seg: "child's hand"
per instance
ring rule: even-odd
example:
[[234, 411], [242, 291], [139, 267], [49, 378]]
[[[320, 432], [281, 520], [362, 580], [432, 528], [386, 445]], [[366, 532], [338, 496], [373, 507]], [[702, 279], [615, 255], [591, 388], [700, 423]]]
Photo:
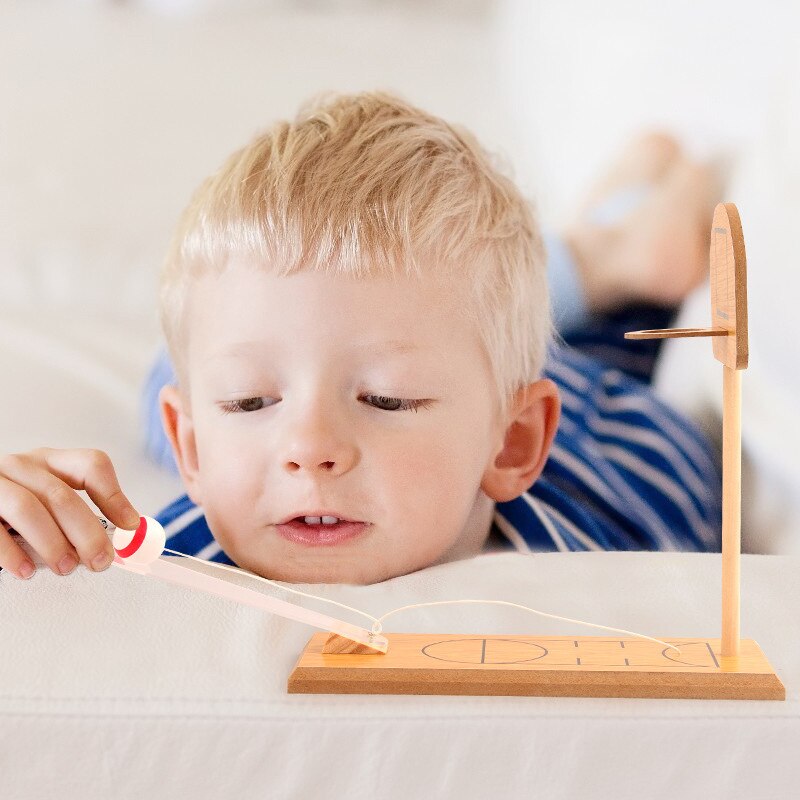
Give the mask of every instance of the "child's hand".
[[[105, 530], [91, 509], [74, 490], [84, 490], [107, 518], [118, 527], [131, 530], [139, 524], [139, 515], [121, 491], [112, 462], [105, 452], [94, 449], [58, 449], [42, 447], [23, 453], [0, 456], [0, 547], [0, 566], [20, 577], [30, 577], [35, 567], [8, 530], [12, 529], [22, 536], [43, 559], [55, 574], [66, 575], [80, 562], [94, 571], [102, 571], [111, 564], [114, 554], [112, 544]], [[25, 563], [32, 568], [29, 575], [25, 575]]]

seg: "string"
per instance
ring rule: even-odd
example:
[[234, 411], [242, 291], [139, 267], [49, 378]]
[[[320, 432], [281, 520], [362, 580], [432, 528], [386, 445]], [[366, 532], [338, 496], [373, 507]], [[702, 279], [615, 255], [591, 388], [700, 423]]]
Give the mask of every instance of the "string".
[[[540, 611], [508, 601], [463, 599], [462, 600], [437, 601], [425, 603], [407, 605], [391, 611], [379, 618], [381, 620], [401, 610], [418, 607], [455, 603], [483, 603], [508, 605], [530, 611], [534, 613], [553, 618], [589, 626], [632, 635], [650, 640], [664, 645], [668, 648], [674, 649], [680, 654], [680, 648], [656, 638], [621, 629], [573, 619]], [[376, 630], [373, 624], [373, 633], [380, 633], [382, 628]]]
[[[206, 560], [175, 551], [168, 548], [164, 548], [164, 552], [168, 552], [188, 558], [213, 567], [238, 573], [247, 577], [263, 581], [280, 589], [313, 599], [319, 600], [333, 604], [362, 615], [373, 621], [373, 627], [376, 622], [380, 627], [380, 621], [375, 617], [368, 613], [331, 599], [318, 596], [289, 587], [243, 569]], [[378, 631], [372, 631], [376, 633], [381, 633]]]
[[393, 609], [380, 617], [376, 617], [368, 613], [331, 599], [294, 589], [251, 572], [235, 567], [224, 565], [178, 552], [165, 547], [163, 551], [195, 560], [213, 567], [238, 573], [247, 577], [263, 581], [273, 586], [308, 598], [330, 603], [362, 615], [373, 621], [372, 633], [378, 635], [382, 633], [383, 628], [381, 620], [400, 611], [412, 608], [448, 604], [471, 603], [499, 604], [515, 607], [548, 617], [588, 626], [626, 634], [656, 642], [674, 650], [681, 654], [680, 648], [656, 638], [626, 630], [573, 619], [540, 611], [526, 606], [508, 601], [477, 599], [467, 599], [436, 601], [425, 603], [412, 604]]

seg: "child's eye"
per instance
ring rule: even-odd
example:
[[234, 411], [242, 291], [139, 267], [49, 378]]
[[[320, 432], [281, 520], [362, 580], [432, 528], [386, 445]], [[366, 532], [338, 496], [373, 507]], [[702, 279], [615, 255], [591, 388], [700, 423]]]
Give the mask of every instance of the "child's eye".
[[225, 414], [236, 412], [246, 412], [257, 411], [264, 407], [263, 398], [259, 397], [254, 397], [238, 400], [228, 401], [220, 403], [221, 411]]
[[[392, 411], [403, 410], [412, 410], [416, 412], [419, 407], [427, 407], [431, 404], [429, 400], [409, 400], [372, 395], [366, 395], [367, 398], [376, 398], [382, 405], [375, 406], [382, 410]], [[385, 405], [389, 405], [388, 409]]]

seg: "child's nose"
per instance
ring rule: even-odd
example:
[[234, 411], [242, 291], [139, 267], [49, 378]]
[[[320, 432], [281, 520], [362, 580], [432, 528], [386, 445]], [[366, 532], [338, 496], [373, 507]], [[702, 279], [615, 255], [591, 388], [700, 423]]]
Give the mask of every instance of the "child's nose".
[[283, 454], [285, 467], [290, 472], [296, 472], [302, 470], [312, 472], [338, 474], [350, 469], [358, 460], [355, 443], [342, 436], [317, 436], [312, 433], [301, 436], [297, 435], [290, 440]]
[[321, 400], [309, 404], [302, 409], [298, 409], [292, 420], [287, 420], [280, 443], [278, 453], [282, 459], [286, 469], [291, 472], [301, 469], [322, 473], [343, 472], [353, 467], [358, 460], [358, 446], [351, 425], [341, 412]]

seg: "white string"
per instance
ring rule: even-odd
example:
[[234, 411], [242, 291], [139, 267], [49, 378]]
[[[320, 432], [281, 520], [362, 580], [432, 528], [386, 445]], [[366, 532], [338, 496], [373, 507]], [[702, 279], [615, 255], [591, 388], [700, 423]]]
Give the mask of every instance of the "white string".
[[[465, 599], [461, 600], [441, 601], [407, 605], [391, 611], [379, 618], [381, 620], [401, 610], [412, 608], [453, 603], [486, 603], [507, 605], [530, 611], [537, 614], [557, 619], [612, 631], [628, 634], [657, 642], [669, 648], [675, 649], [680, 654], [680, 649], [676, 646], [655, 638], [622, 629], [586, 622], [543, 612], [518, 604], [509, 601]], [[381, 633], [382, 627], [376, 630], [373, 624], [373, 633]]]
[[248, 577], [263, 581], [273, 586], [296, 594], [336, 605], [367, 617], [373, 621], [372, 632], [377, 635], [382, 632], [382, 621], [392, 614], [406, 609], [446, 604], [471, 603], [501, 604], [515, 607], [548, 617], [607, 630], [623, 633], [642, 638], [659, 643], [675, 650], [680, 654], [680, 648], [656, 638], [634, 632], [573, 619], [547, 613], [508, 601], [468, 599], [440, 601], [407, 605], [394, 609], [378, 618], [368, 613], [331, 599], [318, 596], [291, 588], [261, 576], [239, 568], [201, 559], [166, 548], [163, 551], [195, 560], [214, 567], [238, 573]]
[[380, 626], [380, 621], [375, 617], [368, 613], [331, 599], [318, 596], [291, 588], [261, 576], [239, 568], [221, 564], [203, 559], [198, 558], [166, 548], [164, 548], [164, 552], [168, 552], [188, 558], [217, 568], [235, 572], [254, 579], [263, 581], [273, 586], [296, 594], [336, 605], [367, 617]]

